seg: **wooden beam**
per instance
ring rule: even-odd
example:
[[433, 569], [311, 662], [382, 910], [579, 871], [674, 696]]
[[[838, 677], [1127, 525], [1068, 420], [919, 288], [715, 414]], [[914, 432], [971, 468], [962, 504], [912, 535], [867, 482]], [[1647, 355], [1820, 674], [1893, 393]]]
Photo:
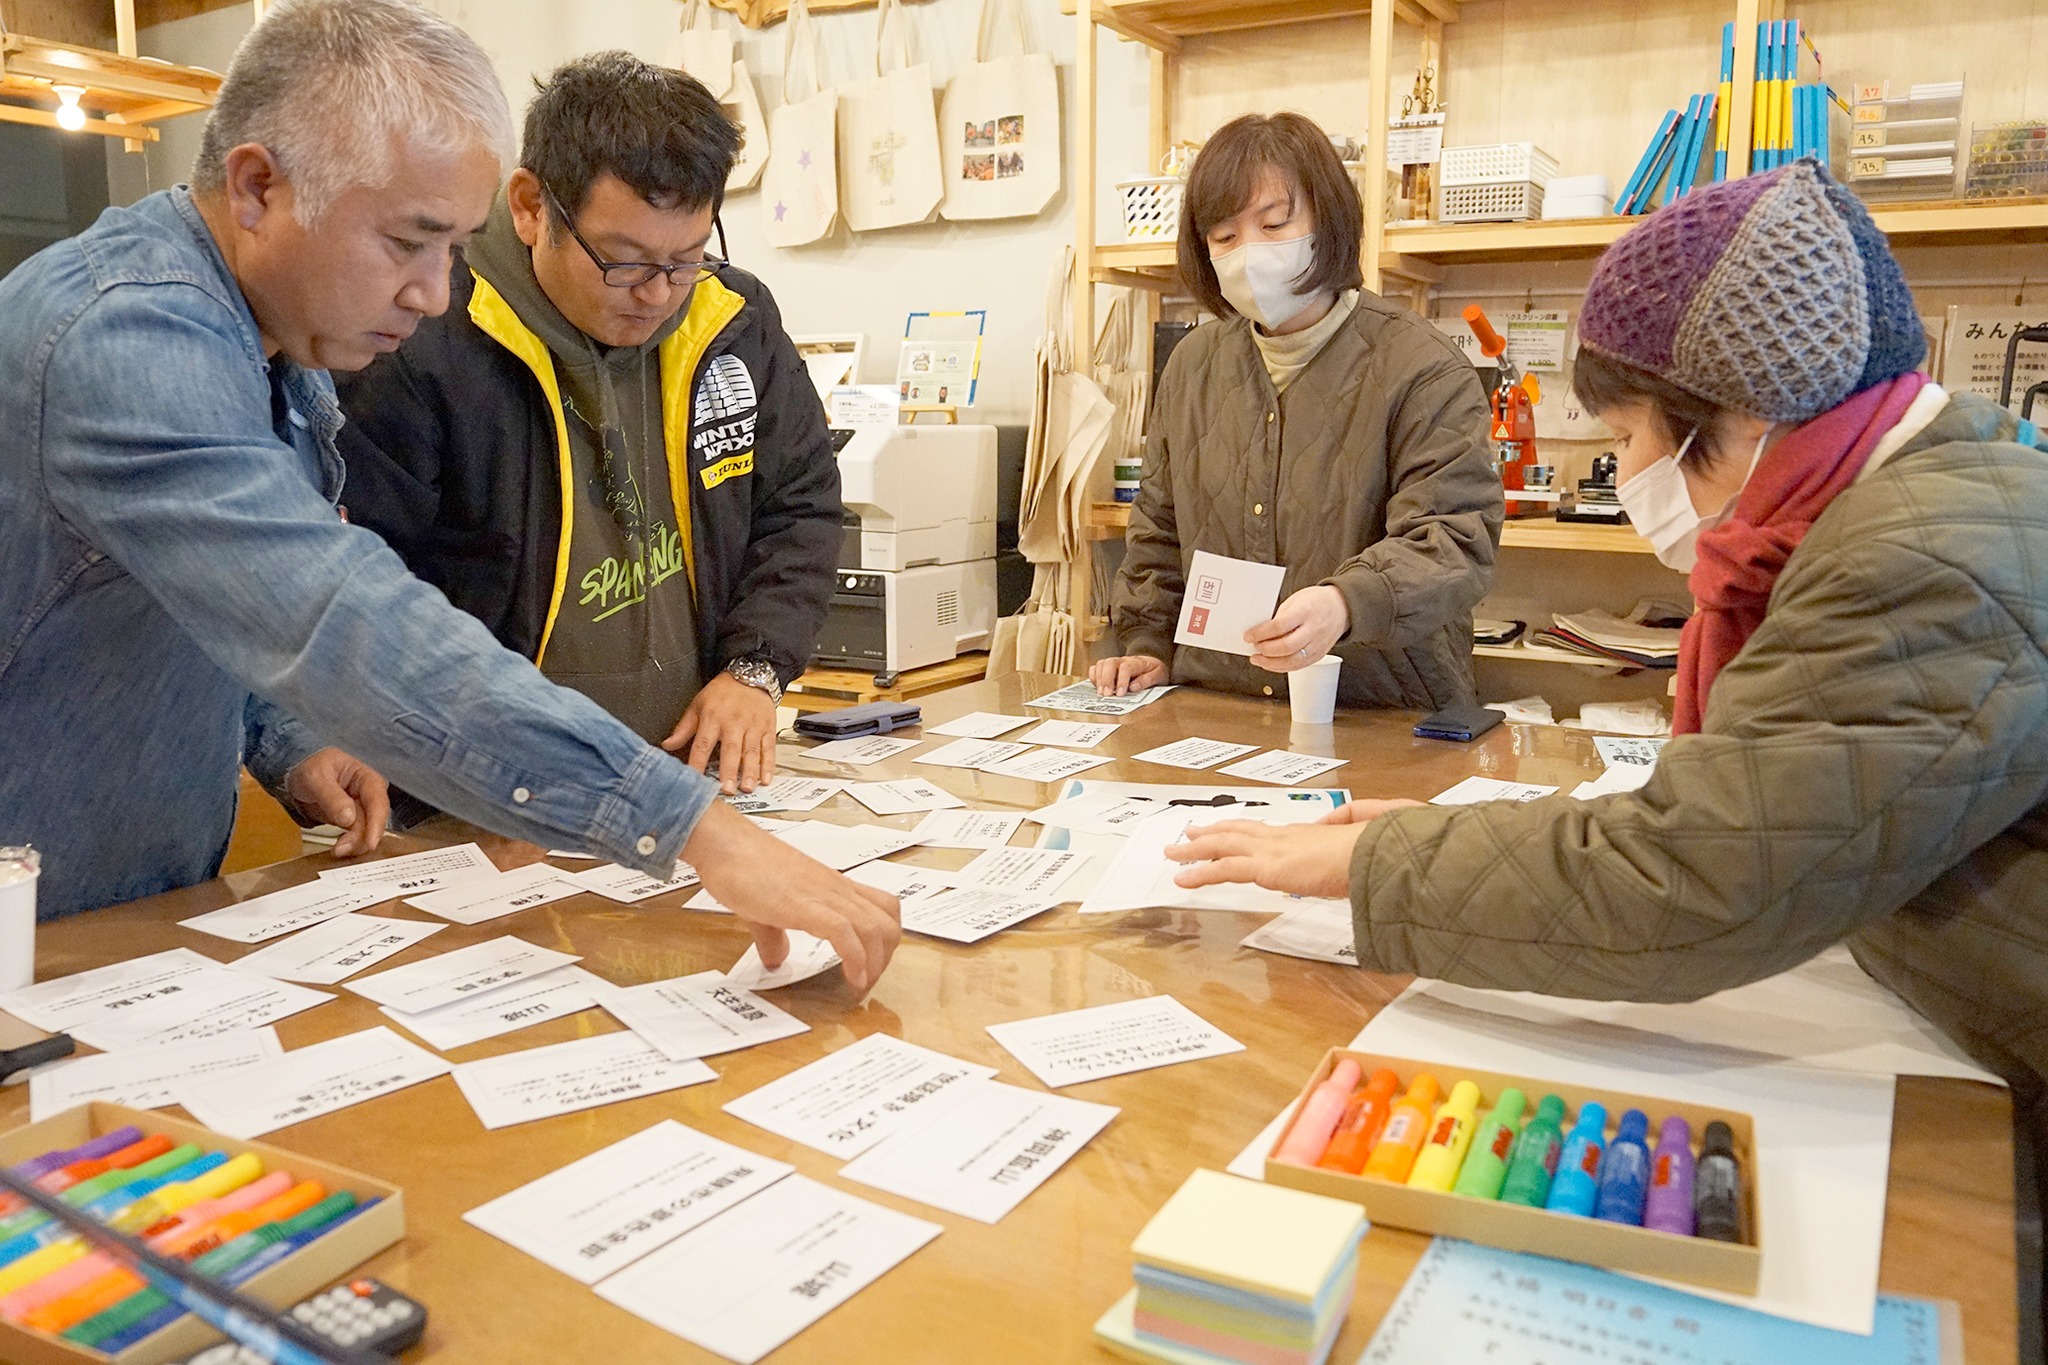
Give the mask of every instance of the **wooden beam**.
[[1457, 5], [1453, 0], [1413, 0], [1417, 6], [1426, 11], [1438, 21], [1443, 23], [1456, 22], [1459, 13]]
[[232, 9], [248, 0], [135, 0], [135, 22], [139, 28], [149, 28], [159, 24], [167, 24], [176, 19], [189, 19], [198, 14], [210, 14], [219, 9]]
[[1182, 293], [1182, 288], [1177, 275], [1162, 276], [1110, 268], [1096, 268], [1089, 272], [1092, 283], [1097, 284], [1126, 287], [1164, 295]]
[[72, 65], [28, 54], [14, 53], [4, 57], [5, 72], [10, 75], [46, 80], [53, 84], [78, 85], [89, 89], [184, 103], [195, 103], [193, 87], [111, 70], [101, 65]]
[[211, 106], [184, 100], [165, 100], [128, 109], [107, 116], [109, 122], [136, 125], [149, 124], [165, 119], [203, 111]]
[[[89, 117], [78, 131], [132, 140], [158, 141], [160, 136], [155, 128], [114, 123]], [[56, 129], [61, 129], [52, 110], [0, 103], [0, 121]]]
[[1160, 53], [1178, 54], [1183, 46], [1180, 39], [1156, 25], [1120, 14], [1115, 7], [1100, 0], [1093, 0], [1094, 16], [1097, 24], [1107, 28], [1128, 40], [1137, 42]]
[[1371, 7], [1368, 64], [1368, 136], [1366, 152], [1364, 240], [1373, 247], [1363, 253], [1364, 286], [1377, 293], [1380, 286], [1380, 252], [1377, 247], [1383, 241], [1386, 221], [1386, 168], [1390, 129], [1391, 65], [1394, 14], [1392, 4]]

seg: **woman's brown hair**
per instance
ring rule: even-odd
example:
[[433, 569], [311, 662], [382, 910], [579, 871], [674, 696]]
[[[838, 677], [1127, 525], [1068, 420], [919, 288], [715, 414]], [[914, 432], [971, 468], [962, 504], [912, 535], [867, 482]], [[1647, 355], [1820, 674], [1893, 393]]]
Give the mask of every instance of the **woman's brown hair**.
[[1262, 171], [1270, 167], [1293, 192], [1304, 195], [1314, 220], [1316, 243], [1311, 265], [1294, 286], [1305, 291], [1334, 293], [1362, 287], [1360, 256], [1363, 227], [1362, 205], [1356, 187], [1324, 132], [1314, 122], [1297, 113], [1242, 116], [1223, 126], [1203, 145], [1185, 184], [1177, 247], [1178, 271], [1183, 285], [1208, 310], [1223, 318], [1236, 312], [1222, 296], [1205, 237], [1216, 224], [1236, 216], [1250, 204]]
[[1582, 345], [1573, 365], [1572, 387], [1582, 406], [1596, 417], [1622, 404], [1639, 403], [1646, 405], [1662, 428], [1666, 439], [1675, 449], [1689, 433], [1696, 433], [1680, 464], [1703, 468], [1713, 465], [1720, 456], [1717, 427], [1724, 408], [1646, 370], [1600, 354]]

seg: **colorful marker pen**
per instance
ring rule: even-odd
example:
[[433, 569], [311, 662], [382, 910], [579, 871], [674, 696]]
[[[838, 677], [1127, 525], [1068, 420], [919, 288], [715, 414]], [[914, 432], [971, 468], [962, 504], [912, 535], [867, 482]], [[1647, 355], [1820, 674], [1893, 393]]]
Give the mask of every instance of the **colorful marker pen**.
[[162, 1250], [168, 1255], [191, 1259], [263, 1225], [293, 1217], [321, 1200], [327, 1192], [323, 1183], [308, 1180], [299, 1183], [286, 1192], [249, 1209], [228, 1214], [202, 1226], [169, 1234], [163, 1240]]
[[1517, 1126], [1526, 1107], [1526, 1096], [1518, 1089], [1510, 1087], [1502, 1091], [1494, 1108], [1476, 1131], [1468, 1154], [1452, 1188], [1452, 1193], [1493, 1201], [1499, 1197], [1508, 1169], [1508, 1160], [1517, 1136]]
[[0, 1272], [0, 1297], [8, 1296], [83, 1258], [89, 1249], [83, 1240], [73, 1236], [40, 1248], [17, 1260]]
[[1504, 1202], [1539, 1208], [1545, 1206], [1562, 1150], [1565, 1107], [1561, 1098], [1553, 1094], [1544, 1096], [1535, 1115], [1518, 1136], [1509, 1160], [1509, 1168], [1499, 1197]]
[[1440, 1083], [1430, 1073], [1418, 1073], [1403, 1098], [1394, 1104], [1384, 1129], [1363, 1170], [1364, 1176], [1403, 1184], [1411, 1171], [1417, 1154], [1429, 1134], [1432, 1109], [1440, 1094]]
[[1319, 1167], [1356, 1175], [1360, 1173], [1381, 1135], [1400, 1085], [1394, 1071], [1383, 1068], [1376, 1071], [1366, 1085], [1351, 1097], [1328, 1145], [1317, 1163]]
[[1696, 1236], [1727, 1242], [1741, 1242], [1741, 1168], [1734, 1151], [1732, 1131], [1726, 1123], [1717, 1120], [1708, 1123], [1704, 1131], [1702, 1152], [1696, 1166], [1695, 1186]]
[[268, 1247], [299, 1235], [306, 1230], [336, 1219], [353, 1209], [358, 1202], [355, 1195], [347, 1191], [338, 1191], [314, 1203], [293, 1216], [250, 1230], [193, 1261], [193, 1268], [203, 1274], [221, 1276]]
[[[93, 1149], [89, 1156], [75, 1156], [72, 1160], [46, 1170], [32, 1181], [37, 1187], [51, 1193], [59, 1193], [82, 1180], [111, 1169], [133, 1166], [169, 1150], [172, 1144], [168, 1137], [161, 1135], [142, 1136], [137, 1129], [126, 1128], [71, 1152], [76, 1153]], [[25, 1202], [10, 1194], [3, 1207], [10, 1213], [25, 1206]], [[100, 1149], [103, 1142], [128, 1133], [136, 1134], [127, 1142]]]
[[121, 1213], [163, 1188], [197, 1178], [226, 1164], [229, 1159], [224, 1152], [212, 1152], [203, 1154], [169, 1171], [140, 1180], [130, 1182], [83, 1205], [82, 1211], [103, 1222], [110, 1222]]
[[220, 1217], [251, 1208], [288, 1191], [296, 1182], [290, 1172], [279, 1170], [270, 1173], [232, 1193], [190, 1206], [173, 1217], [145, 1230], [142, 1235], [158, 1250], [163, 1240], [183, 1230], [202, 1227]]
[[1608, 1146], [1601, 1163], [1599, 1190], [1593, 1215], [1597, 1219], [1631, 1225], [1641, 1225], [1650, 1173], [1650, 1158], [1646, 1144], [1648, 1120], [1643, 1111], [1631, 1107], [1622, 1114], [1616, 1137]]
[[1588, 1102], [1581, 1110], [1576, 1124], [1566, 1139], [1545, 1207], [1550, 1210], [1585, 1216], [1592, 1212], [1597, 1198], [1599, 1169], [1605, 1146], [1606, 1110], [1599, 1102]]
[[263, 1175], [263, 1160], [254, 1153], [243, 1153], [196, 1177], [167, 1184], [139, 1200], [110, 1220], [110, 1225], [123, 1232], [136, 1233], [166, 1220], [184, 1208], [231, 1193]]
[[1352, 1093], [1359, 1085], [1362, 1070], [1354, 1059], [1344, 1058], [1337, 1062], [1330, 1075], [1312, 1091], [1302, 1106], [1275, 1156], [1278, 1161], [1304, 1166], [1313, 1165], [1324, 1151]]
[[133, 1126], [124, 1126], [73, 1148], [50, 1151], [15, 1166], [12, 1171], [19, 1177], [34, 1182], [44, 1175], [76, 1162], [102, 1157], [134, 1143], [142, 1138], [141, 1130]]
[[1419, 1153], [1406, 1183], [1412, 1187], [1448, 1192], [1465, 1160], [1477, 1123], [1477, 1107], [1482, 1096], [1478, 1086], [1466, 1079], [1454, 1084], [1450, 1097], [1436, 1112], [1429, 1134]]
[[1689, 1124], [1680, 1116], [1665, 1118], [1661, 1126], [1658, 1145], [1653, 1156], [1651, 1180], [1646, 1199], [1643, 1223], [1644, 1227], [1690, 1237], [1695, 1226], [1694, 1197], [1695, 1169]]

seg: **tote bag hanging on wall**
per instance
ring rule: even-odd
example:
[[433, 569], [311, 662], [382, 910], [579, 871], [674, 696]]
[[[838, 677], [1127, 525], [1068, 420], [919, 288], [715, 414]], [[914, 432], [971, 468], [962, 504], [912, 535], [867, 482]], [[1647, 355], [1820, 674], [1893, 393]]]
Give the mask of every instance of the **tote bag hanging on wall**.
[[668, 65], [694, 77], [707, 88], [714, 98], [725, 101], [733, 80], [734, 45], [731, 33], [715, 26], [701, 0], [686, 0], [682, 6], [679, 31], [671, 41]]
[[881, 0], [877, 8], [876, 77], [840, 87], [839, 135], [840, 204], [851, 229], [867, 232], [931, 221], [942, 197], [939, 143], [930, 70], [927, 64], [911, 64], [907, 15], [894, 0]]
[[[1019, 0], [984, 0], [978, 31], [976, 61], [963, 67], [947, 88], [941, 112], [942, 162], [945, 189], [941, 212], [950, 221], [964, 221], [1034, 216], [1048, 205], [1060, 189], [1062, 148], [1057, 75], [1051, 54], [1029, 51]], [[993, 57], [997, 36], [1006, 34], [1013, 40], [1014, 55]]]
[[763, 180], [763, 235], [773, 247], [792, 247], [813, 243], [830, 233], [840, 213], [836, 154], [837, 92], [820, 84], [818, 42], [805, 0], [789, 0], [784, 71], [784, 103], [773, 111], [769, 121], [771, 147]]
[[750, 74], [743, 59], [735, 59], [731, 67], [730, 88], [721, 101], [722, 110], [742, 129], [743, 139], [739, 155], [728, 177], [727, 192], [752, 188], [760, 181], [769, 158], [771, 143], [768, 125]]

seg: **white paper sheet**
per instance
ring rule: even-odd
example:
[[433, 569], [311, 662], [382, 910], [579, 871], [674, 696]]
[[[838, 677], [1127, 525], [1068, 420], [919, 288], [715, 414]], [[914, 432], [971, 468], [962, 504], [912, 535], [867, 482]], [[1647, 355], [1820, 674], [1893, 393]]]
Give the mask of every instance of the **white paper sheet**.
[[1525, 802], [1555, 793], [1559, 789], [1555, 786], [1518, 783], [1472, 775], [1431, 798], [1431, 803], [1445, 806], [1477, 804], [1500, 800]]
[[317, 880], [245, 900], [235, 905], [180, 921], [180, 925], [230, 941], [251, 944], [275, 938], [394, 898], [400, 894], [396, 888], [383, 883], [357, 887], [341, 886]]
[[393, 885], [399, 895], [422, 893], [496, 874], [499, 870], [475, 843], [471, 843], [322, 871], [318, 874], [321, 879], [348, 886], [365, 886], [382, 883]]
[[987, 851], [977, 856], [957, 872], [961, 885], [983, 887], [1032, 898], [1055, 898], [1058, 891], [1088, 860], [1088, 855], [1069, 851], [1005, 847]]
[[919, 842], [913, 832], [872, 824], [845, 826], [821, 820], [787, 822], [789, 829], [773, 831], [774, 836], [836, 871], [842, 871], [914, 846]]
[[699, 885], [700, 878], [688, 864], [678, 861], [672, 874], [666, 878], [655, 878], [620, 864], [607, 864], [576, 871], [565, 871], [561, 875], [581, 888], [621, 903], [632, 904], [663, 894]]
[[329, 994], [235, 970], [189, 949], [179, 948], [38, 984], [0, 998], [0, 1008], [48, 1032], [68, 1032], [81, 1041], [106, 1051], [191, 1040], [262, 1027], [330, 1000]]
[[752, 794], [735, 794], [722, 799], [744, 814], [760, 814], [774, 812], [809, 812], [836, 796], [843, 788], [843, 783], [791, 774], [780, 774], [767, 785], [757, 787]]
[[485, 991], [524, 980], [580, 960], [578, 956], [539, 947], [513, 936], [507, 935], [348, 983], [348, 989], [373, 1001], [414, 1015], [481, 995]]
[[187, 948], [177, 948], [42, 982], [0, 996], [0, 1008], [47, 1032], [70, 1032], [75, 1024], [110, 1015], [124, 1013], [159, 1000], [172, 998], [187, 990], [200, 975], [228, 970], [223, 964]]
[[667, 1119], [465, 1213], [463, 1220], [588, 1286], [791, 1174], [793, 1167], [747, 1151]]
[[871, 783], [848, 784], [847, 793], [878, 816], [892, 816], [935, 810], [963, 809], [967, 804], [963, 799], [919, 777]]
[[988, 850], [1007, 846], [1026, 818], [1021, 813], [964, 809], [933, 811], [912, 832], [918, 836], [920, 845], [928, 847]]
[[409, 1013], [381, 1005], [379, 1010], [401, 1027], [440, 1051], [449, 1050], [596, 1007], [598, 991], [613, 989], [610, 983], [573, 964], [545, 972], [424, 1013]]
[[1764, 1252], [1758, 1295], [1724, 1295], [1685, 1284], [1671, 1287], [1840, 1331], [1868, 1334], [1872, 1325], [1883, 1226], [1893, 1107], [1894, 1079], [1775, 1063], [1630, 1031], [1618, 1036], [1543, 1014], [1527, 1020], [1465, 1007], [1444, 996], [1442, 983], [1418, 983], [1370, 1022], [1353, 1045], [1390, 1055], [1428, 1058], [1450, 1073], [1463, 1066], [1732, 1108], [1750, 1115], [1755, 1123], [1755, 1186]]
[[1337, 767], [1344, 766], [1348, 760], [1276, 750], [1228, 765], [1218, 770], [1220, 775], [1229, 776], [1290, 786], [1315, 779]]
[[809, 1032], [809, 1026], [719, 973], [707, 973], [599, 993], [599, 1004], [671, 1060], [693, 1060]]
[[541, 862], [437, 891], [405, 899], [405, 904], [458, 924], [472, 925], [580, 894], [587, 889], [561, 871]]
[[1052, 909], [1058, 902], [1048, 898], [1022, 896], [985, 887], [973, 886], [936, 891], [902, 901], [901, 912], [903, 929], [962, 943], [973, 943]]
[[1665, 746], [1670, 742], [1668, 738], [1599, 735], [1594, 737], [1595, 748], [1607, 766], [1626, 765], [1654, 768]]
[[980, 770], [991, 774], [1045, 783], [1060, 781], [1113, 761], [1111, 756], [1068, 752], [1050, 749], [1039, 749], [1028, 753], [981, 766]]
[[913, 759], [913, 764], [969, 769], [1003, 761], [1029, 753], [1032, 747], [1026, 743], [980, 738], [966, 738], [953, 741]]
[[743, 1211], [710, 1222], [668, 1244], [597, 1286], [599, 1296], [675, 1335], [742, 1365], [751, 1365], [855, 1294], [938, 1235], [942, 1228], [798, 1176], [786, 1178], [747, 1202]]
[[882, 1034], [873, 1034], [723, 1105], [725, 1112], [776, 1135], [842, 1158], [860, 1154], [900, 1130], [926, 1122], [960, 1099], [964, 1082], [994, 1076], [994, 1068], [967, 1062]]
[[172, 1088], [177, 1101], [202, 1123], [229, 1136], [245, 1140], [411, 1086], [447, 1073], [451, 1064], [380, 1026], [288, 1052], [278, 1057], [217, 1075], [178, 1082]]
[[1351, 903], [1346, 899], [1325, 899], [1305, 898], [1290, 910], [1264, 924], [1240, 941], [1241, 946], [1267, 952], [1348, 966], [1358, 966]]
[[935, 735], [987, 739], [997, 738], [1011, 731], [1031, 723], [1031, 717], [977, 711], [944, 723], [923, 727], [927, 736]]
[[1277, 914], [1300, 908], [1302, 898], [1248, 884], [1229, 883], [1193, 888], [1179, 887], [1174, 878], [1194, 865], [1167, 860], [1165, 849], [1184, 842], [1188, 828], [1235, 818], [1256, 818], [1264, 824], [1310, 823], [1325, 812], [1313, 806], [1306, 806], [1251, 808], [1241, 812], [1178, 808], [1152, 816], [1132, 829], [1121, 851], [1097, 879], [1079, 906], [1081, 914], [1105, 914], [1152, 908], [1168, 908]]
[[1047, 1086], [1054, 1088], [1161, 1066], [1244, 1051], [1243, 1045], [1214, 1027], [1172, 997], [1156, 996], [988, 1026], [987, 1032]]
[[1225, 761], [1255, 751], [1259, 746], [1195, 737], [1190, 737], [1144, 751], [1133, 757], [1137, 759], [1167, 766], [1196, 770], [1207, 769]]
[[1049, 720], [1041, 723], [1033, 730], [1019, 739], [1019, 743], [1093, 749], [1098, 746], [1120, 728], [1120, 724], [1113, 722], [1076, 722]]
[[274, 1028], [266, 1027], [174, 1044], [137, 1048], [76, 1058], [36, 1069], [28, 1078], [31, 1122], [39, 1122], [71, 1108], [94, 1102], [107, 1102], [140, 1109], [156, 1109], [174, 1103], [173, 1086], [181, 1081], [239, 1069], [283, 1053]]
[[829, 741], [804, 751], [804, 756], [822, 761], [838, 762], [858, 766], [869, 766], [916, 747], [921, 743], [920, 739], [885, 736], [866, 736]]
[[1049, 827], [1073, 829], [1084, 833], [1123, 836], [1141, 822], [1168, 809], [1164, 801], [1151, 798], [1104, 794], [1084, 796], [1058, 801], [1030, 812], [1030, 819]]
[[621, 1032], [519, 1051], [457, 1066], [452, 1076], [487, 1131], [663, 1092], [717, 1079], [714, 1070], [697, 1060], [678, 1062], [667, 1058], [634, 1032]]
[[752, 991], [775, 989], [794, 984], [821, 974], [841, 964], [841, 957], [828, 941], [799, 930], [788, 930], [789, 954], [780, 965], [773, 969], [765, 967], [757, 946], [751, 944], [734, 966], [721, 974], [730, 984]]
[[332, 985], [402, 952], [442, 929], [447, 925], [351, 913], [325, 921], [238, 959], [233, 965], [238, 970], [302, 984]]
[[904, 863], [874, 861], [849, 869], [845, 874], [852, 880], [899, 897], [904, 898], [959, 885], [959, 873]]
[[1581, 782], [1569, 793], [1573, 798], [1581, 800], [1636, 790], [1647, 784], [1655, 768], [1629, 763], [1617, 763], [1607, 768], [1598, 778]]
[[841, 1177], [987, 1223], [996, 1223], [1068, 1161], [1120, 1112], [1117, 1108], [990, 1081], [969, 1083], [965, 1099], [929, 1124], [899, 1134], [841, 1167]]
[[1171, 684], [1157, 686], [1119, 697], [1105, 696], [1090, 683], [1084, 680], [1067, 686], [1025, 703], [1027, 709], [1055, 710], [1082, 714], [1119, 716], [1128, 714], [1159, 699], [1175, 687]]
[[1246, 631], [1273, 618], [1286, 572], [1285, 567], [1231, 558], [1199, 550], [1194, 553], [1186, 577], [1174, 643], [1249, 657], [1255, 649], [1242, 638]]

